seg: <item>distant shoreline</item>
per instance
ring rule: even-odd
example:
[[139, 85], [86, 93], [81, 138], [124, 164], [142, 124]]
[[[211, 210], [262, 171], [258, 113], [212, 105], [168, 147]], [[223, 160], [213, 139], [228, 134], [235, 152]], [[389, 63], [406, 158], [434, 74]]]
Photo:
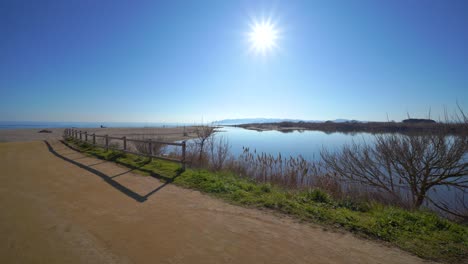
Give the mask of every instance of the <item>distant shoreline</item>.
[[342, 122], [338, 123], [332, 122], [317, 123], [313, 122], [280, 122], [278, 123], [256, 123], [233, 125], [233, 127], [240, 127], [246, 129], [260, 131], [269, 131], [273, 130], [288, 133], [288, 132], [305, 130], [316, 131], [321, 131], [327, 133], [333, 133], [337, 132], [346, 133], [424, 133], [434, 133], [441, 132], [445, 134], [460, 135], [468, 135], [468, 125], [464, 124], [446, 123], [414, 123], [392, 122], [368, 122], [364, 123], [360, 122]]

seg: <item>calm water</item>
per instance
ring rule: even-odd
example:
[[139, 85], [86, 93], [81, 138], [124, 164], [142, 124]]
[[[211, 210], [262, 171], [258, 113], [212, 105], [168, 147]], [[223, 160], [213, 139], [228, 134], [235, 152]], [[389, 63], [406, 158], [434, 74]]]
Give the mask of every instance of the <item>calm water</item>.
[[301, 155], [308, 160], [315, 160], [319, 159], [321, 149], [324, 147], [330, 150], [335, 150], [341, 148], [345, 143], [358, 142], [372, 142], [372, 135], [367, 133], [357, 133], [353, 134], [335, 133], [328, 134], [320, 131], [297, 131], [286, 133], [275, 131], [264, 131], [260, 132], [241, 128], [229, 127], [222, 127], [216, 137], [223, 137], [227, 139], [231, 146], [231, 153], [235, 156], [241, 155], [243, 147], [247, 147], [258, 152], [263, 152], [274, 155], [280, 153], [284, 156], [296, 156]]

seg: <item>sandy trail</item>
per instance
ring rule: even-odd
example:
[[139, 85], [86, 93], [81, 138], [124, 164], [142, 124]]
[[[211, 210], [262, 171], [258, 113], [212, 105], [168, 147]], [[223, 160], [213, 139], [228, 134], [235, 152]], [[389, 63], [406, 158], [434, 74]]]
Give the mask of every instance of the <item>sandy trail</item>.
[[[0, 238], [0, 263], [422, 263], [422, 260], [403, 251], [374, 242], [360, 239], [352, 235], [327, 231], [318, 226], [298, 223], [288, 218], [275, 216], [269, 213], [230, 205], [195, 191], [180, 188], [170, 184], [164, 185], [155, 178], [136, 175], [127, 169], [108, 162], [84, 156], [55, 141], [50, 146], [61, 156], [92, 168], [94, 172], [84, 169], [53, 154], [44, 142], [0, 143]], [[134, 198], [146, 196], [147, 200], [139, 200]]]

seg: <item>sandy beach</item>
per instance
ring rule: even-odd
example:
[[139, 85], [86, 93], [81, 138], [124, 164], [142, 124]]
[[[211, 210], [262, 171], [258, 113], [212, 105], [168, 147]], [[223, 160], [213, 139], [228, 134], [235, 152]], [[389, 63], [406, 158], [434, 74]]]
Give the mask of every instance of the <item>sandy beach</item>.
[[[77, 130], [86, 131], [90, 134], [95, 133], [98, 135], [106, 135], [120, 137], [126, 136], [130, 138], [147, 137], [164, 137], [165, 140], [170, 141], [175, 141], [193, 138], [197, 135], [194, 132], [195, 127], [171, 127], [167, 128], [155, 127], [150, 127], [148, 128], [76, 128]], [[38, 132], [44, 129], [38, 128], [33, 129], [6, 129], [0, 130], [0, 142], [23, 142], [49, 140], [58, 140], [62, 138], [65, 128], [44, 128], [52, 133], [40, 133]], [[184, 137], [184, 131], [186, 134]]]

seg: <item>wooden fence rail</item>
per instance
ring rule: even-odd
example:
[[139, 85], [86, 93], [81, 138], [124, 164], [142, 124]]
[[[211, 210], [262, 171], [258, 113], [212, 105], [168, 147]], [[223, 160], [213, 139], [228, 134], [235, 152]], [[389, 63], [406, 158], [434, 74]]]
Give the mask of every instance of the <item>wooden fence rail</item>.
[[[86, 131], [84, 131], [73, 129], [65, 129], [65, 135], [67, 138], [71, 138], [88, 143], [90, 143], [95, 146], [105, 147], [106, 150], [111, 149], [133, 154], [146, 156], [152, 158], [176, 162], [181, 163], [183, 171], [185, 170], [186, 164], [186, 141], [182, 141], [181, 143], [169, 142], [158, 141], [154, 141], [150, 139], [145, 140], [139, 139], [130, 139], [125, 136], [121, 137], [115, 137], [107, 135], [97, 135], [94, 133], [90, 134]], [[154, 144], [166, 145], [180, 147], [181, 149], [181, 158], [179, 159], [165, 157], [152, 153]], [[133, 151], [128, 148], [128, 142], [133, 142], [147, 144], [149, 153], [144, 153], [136, 151]], [[115, 147], [113, 144], [109, 145], [109, 140], [121, 140], [122, 142], [123, 148]], [[105, 138], [105, 145], [103, 146], [96, 143], [96, 138]]]

